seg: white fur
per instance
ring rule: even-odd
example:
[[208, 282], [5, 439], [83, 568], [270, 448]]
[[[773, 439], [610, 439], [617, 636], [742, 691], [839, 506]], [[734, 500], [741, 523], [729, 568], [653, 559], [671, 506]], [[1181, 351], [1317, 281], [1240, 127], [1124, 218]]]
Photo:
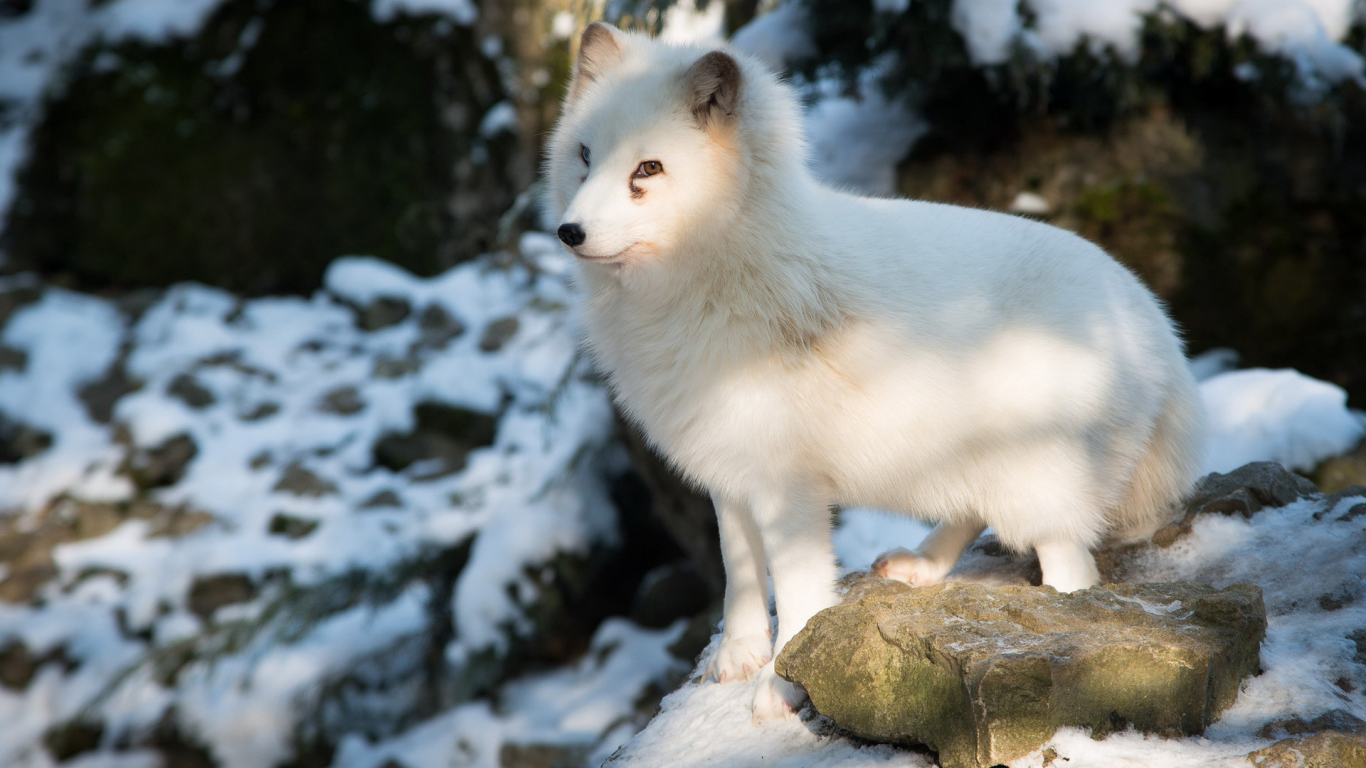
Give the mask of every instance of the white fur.
[[[710, 491], [717, 505], [727, 580], [722, 644], [711, 663], [720, 681], [762, 674], [756, 719], [788, 711], [801, 692], [773, 675], [770, 660], [813, 614], [836, 602], [828, 512], [833, 504], [893, 510], [942, 523], [918, 553], [890, 552], [879, 565], [889, 575], [922, 584], [939, 581], [985, 524], [1011, 547], [1038, 551], [1046, 583], [1064, 591], [1088, 587], [1099, 580], [1090, 550], [1105, 539], [1138, 537], [1159, 527], [1196, 476], [1202, 420], [1199, 396], [1171, 323], [1149, 290], [1099, 248], [1069, 232], [1014, 216], [925, 202], [863, 198], [821, 187], [806, 172], [798, 106], [790, 90], [760, 64], [734, 51], [744, 78], [735, 114], [699, 123], [682, 82], [688, 69], [708, 49], [675, 47], [613, 30], [611, 64], [576, 82], [548, 148], [549, 201], [562, 222], [581, 224], [588, 237], [579, 248], [587, 342], [624, 411], [687, 477]], [[665, 173], [636, 182], [644, 194], [631, 196], [631, 172], [646, 159], [662, 162]], [[767, 575], [771, 576], [779, 622], [770, 653]], [[592, 150], [589, 167], [580, 160], [580, 144]]]

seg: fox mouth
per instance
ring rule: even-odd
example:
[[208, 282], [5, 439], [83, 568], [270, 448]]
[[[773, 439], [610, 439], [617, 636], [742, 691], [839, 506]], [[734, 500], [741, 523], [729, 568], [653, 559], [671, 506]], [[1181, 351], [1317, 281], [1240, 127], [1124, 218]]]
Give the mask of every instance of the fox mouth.
[[598, 256], [600, 255], [585, 254], [577, 249], [570, 249], [577, 258], [586, 262], [606, 264], [619, 261], [630, 253], [639, 244], [633, 244], [614, 254]]

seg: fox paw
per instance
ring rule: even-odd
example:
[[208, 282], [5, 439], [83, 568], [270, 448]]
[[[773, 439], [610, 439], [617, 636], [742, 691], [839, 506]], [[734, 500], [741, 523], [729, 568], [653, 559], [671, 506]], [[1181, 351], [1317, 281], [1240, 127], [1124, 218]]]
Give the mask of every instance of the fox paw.
[[953, 564], [945, 565], [902, 548], [898, 548], [884, 553], [873, 563], [871, 570], [877, 575], [916, 586], [929, 586], [942, 583]]
[[756, 727], [771, 722], [795, 718], [797, 709], [807, 700], [806, 691], [800, 686], [778, 677], [771, 662], [759, 670], [758, 683], [753, 704], [753, 721]]
[[770, 636], [764, 633], [758, 633], [735, 638], [723, 636], [721, 643], [712, 657], [708, 666], [707, 677], [721, 683], [747, 680], [772, 660], [772, 641]]

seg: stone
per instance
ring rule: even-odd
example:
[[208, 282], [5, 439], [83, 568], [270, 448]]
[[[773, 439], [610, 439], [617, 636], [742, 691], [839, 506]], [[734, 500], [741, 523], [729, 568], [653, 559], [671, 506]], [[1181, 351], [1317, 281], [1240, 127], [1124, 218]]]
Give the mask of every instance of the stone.
[[44, 734], [43, 742], [54, 759], [61, 761], [65, 761], [78, 755], [95, 750], [99, 747], [104, 733], [104, 725], [98, 722], [77, 719], [53, 727]]
[[181, 400], [187, 405], [195, 409], [204, 408], [214, 403], [216, 399], [212, 392], [199, 383], [192, 374], [182, 373], [174, 378], [167, 387], [167, 394]]
[[1355, 486], [1366, 486], [1366, 441], [1364, 441], [1353, 450], [1344, 455], [1328, 459], [1315, 468], [1312, 476], [1317, 485], [1327, 493], [1334, 494]]
[[26, 688], [37, 670], [38, 664], [26, 646], [21, 642], [11, 640], [0, 648], [0, 685], [13, 691], [21, 691]]
[[591, 745], [575, 744], [524, 744], [506, 743], [500, 748], [499, 765], [503, 768], [577, 768], [585, 764], [591, 751]]
[[1356, 650], [1353, 658], [1356, 663], [1366, 666], [1366, 629], [1356, 629], [1347, 636], [1352, 642]]
[[256, 405], [249, 410], [240, 414], [240, 418], [244, 421], [251, 422], [263, 420], [272, 416], [280, 411], [280, 406], [272, 402], [265, 402]]
[[150, 520], [152, 525], [147, 534], [148, 538], [169, 537], [178, 537], [188, 535], [215, 521], [214, 517], [209, 513], [184, 506], [166, 507], [159, 505], [149, 505], [144, 502], [135, 502], [132, 516]]
[[1282, 507], [1301, 499], [1317, 497], [1321, 493], [1312, 481], [1288, 470], [1279, 463], [1271, 462], [1253, 462], [1245, 465], [1227, 474], [1213, 473], [1201, 479], [1187, 504], [1188, 508], [1198, 510], [1213, 503], [1217, 507], [1210, 511], [1224, 511], [1218, 505], [1223, 504], [1232, 507], [1238, 506], [1224, 499], [1249, 499], [1264, 507]]
[[485, 352], [494, 352], [499, 350], [516, 335], [519, 328], [519, 320], [514, 316], [499, 319], [489, 324], [479, 342], [478, 347]]
[[419, 316], [418, 322], [420, 333], [419, 345], [435, 349], [442, 349], [451, 341], [465, 333], [465, 327], [459, 320], [452, 316], [438, 304], [431, 304], [426, 307]]
[[22, 373], [27, 367], [28, 355], [26, 351], [0, 344], [0, 372], [10, 371], [14, 371]]
[[337, 493], [338, 489], [335, 483], [320, 477], [298, 463], [293, 463], [288, 466], [281, 478], [272, 490], [291, 493], [298, 496], [313, 497], [320, 497]]
[[709, 588], [691, 563], [685, 560], [659, 566], [646, 573], [639, 586], [630, 613], [631, 619], [644, 628], [661, 629], [671, 626], [677, 619], [691, 617], [706, 609], [711, 599]]
[[128, 376], [124, 359], [127, 349], [106, 371], [102, 376], [82, 384], [77, 391], [77, 397], [85, 407], [90, 418], [98, 423], [107, 424], [111, 422], [115, 405], [121, 398], [141, 387], [143, 383]]
[[299, 517], [280, 512], [276, 514], [271, 518], [268, 529], [270, 534], [281, 536], [291, 539], [299, 539], [307, 536], [317, 529], [320, 523], [318, 520]]
[[320, 412], [342, 415], [352, 415], [364, 409], [366, 404], [360, 396], [359, 390], [353, 386], [343, 386], [331, 390], [324, 395], [318, 407]]
[[423, 402], [414, 407], [415, 430], [407, 433], [387, 432], [376, 440], [373, 449], [375, 463], [397, 473], [413, 467], [413, 480], [431, 480], [457, 472], [464, 468], [469, 451], [492, 444], [496, 435], [497, 419], [491, 415], [434, 402]]
[[372, 376], [381, 379], [397, 379], [411, 374], [421, 369], [421, 360], [415, 357], [395, 357], [382, 355], [377, 358], [372, 370]]
[[186, 598], [190, 611], [207, 621], [216, 610], [223, 606], [249, 601], [256, 596], [257, 590], [250, 578], [242, 574], [222, 574], [195, 579]]
[[1242, 584], [1220, 589], [1194, 583], [1116, 584], [1062, 595], [1050, 588], [949, 583], [921, 589], [867, 575], [853, 579], [844, 603], [817, 614], [785, 648], [775, 667], [780, 675], [805, 687], [816, 711], [857, 736], [881, 742], [923, 744], [937, 751], [943, 768], [986, 768], [1019, 758], [1042, 747], [1059, 727], [1084, 727], [1097, 738], [1128, 728], [1168, 736], [1200, 734], [1236, 697], [1241, 679], [1256, 672], [1267, 620], [1259, 587]]
[[1359, 732], [1346, 732], [1331, 730], [1307, 736], [1297, 736], [1284, 739], [1268, 747], [1250, 753], [1246, 756], [1250, 764], [1259, 768], [1360, 768], [1366, 765], [1366, 736]]
[[198, 453], [198, 448], [191, 435], [180, 433], [151, 448], [135, 450], [129, 459], [125, 469], [138, 487], [144, 490], [174, 485], [183, 477], [187, 467]]
[[1168, 547], [1190, 532], [1194, 520], [1201, 514], [1220, 514], [1250, 517], [1264, 508], [1282, 507], [1303, 499], [1323, 497], [1322, 493], [1312, 481], [1294, 473], [1276, 462], [1253, 462], [1226, 474], [1212, 473], [1199, 480], [1185, 504], [1183, 517], [1157, 531], [1152, 538], [1153, 543], [1161, 547]]
[[403, 505], [402, 500], [396, 492], [391, 489], [382, 489], [361, 503], [360, 508], [362, 509], [401, 508]]
[[1259, 730], [1257, 735], [1262, 738], [1273, 738], [1279, 735], [1299, 736], [1333, 730], [1347, 732], [1361, 732], [1366, 729], [1366, 722], [1342, 709], [1334, 709], [1308, 721], [1298, 718], [1293, 718], [1269, 722]]
[[400, 297], [388, 297], [382, 296], [373, 300], [359, 311], [357, 317], [358, 327], [365, 331], [375, 331], [395, 325], [406, 319], [411, 313], [411, 306], [406, 300]]
[[1314, 514], [1314, 519], [1319, 520], [1329, 516], [1337, 522], [1347, 522], [1361, 515], [1366, 513], [1366, 503], [1358, 500], [1366, 497], [1366, 486], [1354, 485], [1339, 490], [1329, 495], [1325, 500], [1323, 508]]
[[52, 445], [53, 438], [50, 433], [9, 418], [0, 412], [0, 464], [14, 464], [32, 458], [45, 451]]

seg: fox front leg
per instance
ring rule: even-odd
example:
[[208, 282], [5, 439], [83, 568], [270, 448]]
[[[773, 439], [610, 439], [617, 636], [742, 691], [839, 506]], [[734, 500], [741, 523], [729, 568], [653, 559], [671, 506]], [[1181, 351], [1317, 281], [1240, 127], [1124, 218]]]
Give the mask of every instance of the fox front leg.
[[748, 680], [773, 658], [773, 642], [768, 605], [768, 581], [761, 538], [747, 504], [713, 494], [713, 501], [718, 519], [722, 555], [726, 578], [722, 638], [708, 666], [707, 676], [721, 683]]
[[[790, 639], [803, 629], [811, 616], [837, 603], [835, 585], [837, 570], [830, 537], [829, 507], [825, 499], [801, 489], [790, 489], [783, 493], [754, 500], [750, 506], [762, 541], [777, 607], [778, 627], [773, 652], [775, 659]], [[790, 717], [806, 698], [805, 690], [778, 677], [771, 661], [760, 670], [753, 708], [755, 724]]]

